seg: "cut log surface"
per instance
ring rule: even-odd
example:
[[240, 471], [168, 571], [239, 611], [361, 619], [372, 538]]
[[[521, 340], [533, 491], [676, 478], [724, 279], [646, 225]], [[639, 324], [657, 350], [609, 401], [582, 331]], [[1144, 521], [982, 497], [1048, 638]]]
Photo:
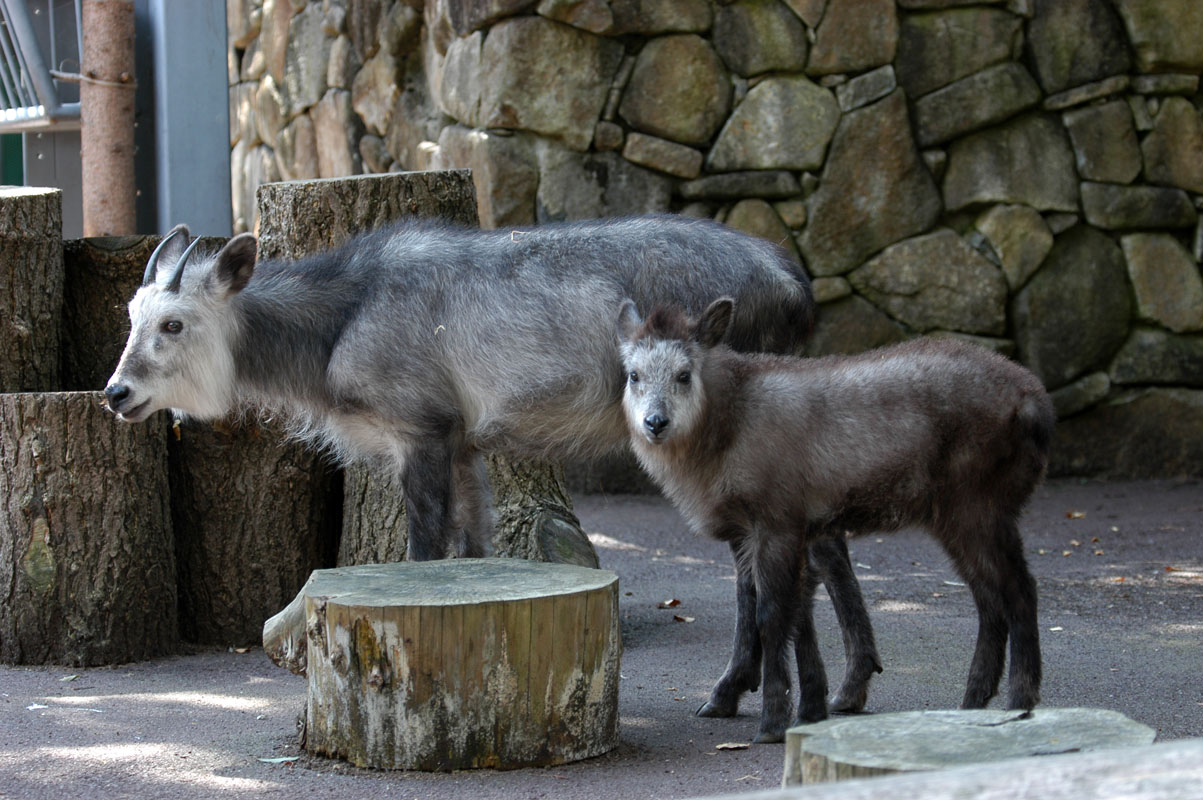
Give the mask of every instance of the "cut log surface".
[[0, 394], [0, 662], [92, 666], [142, 660], [174, 652], [178, 644], [175, 568], [166, 471], [165, 426], [161, 424], [123, 425], [104, 409], [100, 393]]
[[440, 770], [484, 767], [509, 768], [563, 763], [599, 755], [616, 746], [620, 647], [616, 575], [608, 571], [511, 559], [456, 559], [430, 562], [358, 566], [317, 571], [301, 591], [307, 622], [308, 695], [305, 746], [312, 753], [343, 758], [361, 767]]
[[1038, 708], [1034, 711], [962, 710], [910, 712], [836, 718], [787, 730], [784, 786], [937, 769], [989, 761], [1151, 744], [1156, 731], [1111, 710], [1087, 708]]

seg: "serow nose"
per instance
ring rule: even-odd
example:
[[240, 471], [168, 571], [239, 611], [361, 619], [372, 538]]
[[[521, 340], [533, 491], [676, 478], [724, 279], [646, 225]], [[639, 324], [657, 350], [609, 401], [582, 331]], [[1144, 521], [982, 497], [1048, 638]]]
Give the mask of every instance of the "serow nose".
[[644, 418], [644, 426], [652, 435], [657, 436], [669, 425], [669, 420], [665, 417], [659, 414], [652, 414]]
[[104, 392], [109, 409], [115, 411], [122, 402], [127, 399], [130, 393], [129, 388], [121, 384], [113, 384], [106, 387]]

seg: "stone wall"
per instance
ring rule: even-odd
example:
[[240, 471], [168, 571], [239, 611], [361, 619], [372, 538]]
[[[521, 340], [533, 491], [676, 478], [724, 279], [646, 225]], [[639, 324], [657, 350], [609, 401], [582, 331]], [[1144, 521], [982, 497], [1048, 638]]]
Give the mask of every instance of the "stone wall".
[[266, 181], [426, 168], [472, 168], [482, 224], [490, 227], [658, 211], [710, 216], [784, 244], [810, 270], [821, 307], [812, 353], [851, 352], [921, 334], [967, 337], [1020, 359], [1046, 381], [1061, 414], [1055, 472], [1085, 474], [1203, 474], [1203, 226], [1203, 123], [1198, 75], [1203, 71], [1203, 3], [1192, 0], [509, 0], [229, 0], [232, 185], [237, 231], [254, 227], [254, 189]]

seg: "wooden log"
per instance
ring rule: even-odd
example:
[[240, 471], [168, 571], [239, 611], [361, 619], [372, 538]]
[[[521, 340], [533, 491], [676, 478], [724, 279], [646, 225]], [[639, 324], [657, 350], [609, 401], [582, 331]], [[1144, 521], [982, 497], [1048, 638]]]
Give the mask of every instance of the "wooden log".
[[1113, 711], [1089, 708], [1038, 708], [1033, 711], [966, 710], [926, 711], [834, 718], [818, 723], [798, 726], [787, 731], [783, 786], [929, 770], [1013, 758], [1151, 744], [1156, 731]]
[[59, 189], [0, 186], [0, 343], [0, 392], [29, 392], [60, 390], [60, 327], [63, 293], [62, 222], [62, 194]]
[[512, 768], [563, 763], [599, 755], [617, 745], [617, 710], [620, 652], [617, 578], [612, 572], [510, 559], [458, 559], [431, 562], [360, 566], [317, 571], [301, 591], [307, 623], [308, 696], [304, 745], [311, 753], [343, 758], [363, 768], [438, 770], [485, 767]]
[[313, 570], [333, 565], [341, 523], [341, 479], [337, 471], [320, 452], [287, 440], [283, 432], [264, 422], [227, 420], [216, 424], [184, 422], [168, 442], [172, 511], [179, 568], [180, 622], [182, 639], [193, 643], [241, 646], [260, 643], [264, 621], [291, 599]]
[[10, 663], [51, 663], [90, 666], [145, 659], [173, 652], [178, 643], [174, 553], [166, 473], [165, 425], [151, 423], [135, 426], [115, 424], [98, 393], [0, 394], [0, 660]]

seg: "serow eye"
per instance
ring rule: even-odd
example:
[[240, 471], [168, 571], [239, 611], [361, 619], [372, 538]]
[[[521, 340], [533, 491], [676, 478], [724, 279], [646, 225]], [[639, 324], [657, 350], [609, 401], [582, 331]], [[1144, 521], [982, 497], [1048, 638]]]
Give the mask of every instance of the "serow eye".
[[640, 379], [638, 373], [634, 371], [628, 373], [627, 377], [630, 384], [634, 384], [638, 383]]
[[678, 383], [684, 385], [688, 385], [691, 381], [691, 373], [688, 371], [682, 371], [677, 375], [676, 379]]
[[174, 320], [169, 320], [162, 324], [162, 331], [169, 334], [177, 334], [181, 332], [183, 327], [182, 321]]

